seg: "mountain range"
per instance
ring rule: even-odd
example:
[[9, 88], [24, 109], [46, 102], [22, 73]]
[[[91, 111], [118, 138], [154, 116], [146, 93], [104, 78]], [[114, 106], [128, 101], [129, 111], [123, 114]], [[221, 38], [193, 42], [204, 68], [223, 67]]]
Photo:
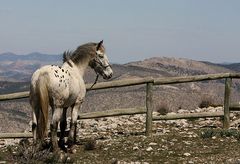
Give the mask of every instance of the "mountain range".
[[[240, 71], [240, 63], [224, 64], [218, 64], [207, 62], [196, 61], [188, 59], [176, 58], [159, 57], [155, 57], [139, 61], [133, 62], [125, 64], [113, 64], [115, 74], [115, 78], [127, 76], [135, 76], [134, 73], [138, 76], [144, 77], [146, 74], [157, 76], [169, 76], [190, 75], [205, 74], [210, 73], [231, 72]], [[31, 74], [38, 68], [44, 65], [51, 64], [61, 65], [62, 61], [62, 55], [53, 55], [43, 54], [38, 52], [34, 52], [26, 55], [17, 55], [13, 53], [9, 52], [0, 54], [0, 81], [23, 82], [30, 81]], [[86, 79], [90, 79], [87, 76]], [[143, 73], [139, 72], [143, 71]]]
[[36, 52], [25, 55], [17, 55], [13, 53], [10, 52], [6, 53], [0, 54], [0, 81], [7, 81], [18, 82], [29, 81], [30, 77], [34, 70], [38, 68], [43, 65], [52, 64], [60, 64], [62, 57], [61, 55], [51, 55], [43, 54]]
[[36, 60], [44, 62], [49, 61], [53, 62], [57, 60], [61, 60], [61, 55], [55, 55], [43, 54], [38, 52], [34, 52], [26, 55], [17, 55], [13, 53], [9, 52], [5, 53], [0, 54], [0, 60], [2, 61], [6, 60], [4, 61], [15, 61], [15, 62], [19, 60], [27, 60], [29, 61]]

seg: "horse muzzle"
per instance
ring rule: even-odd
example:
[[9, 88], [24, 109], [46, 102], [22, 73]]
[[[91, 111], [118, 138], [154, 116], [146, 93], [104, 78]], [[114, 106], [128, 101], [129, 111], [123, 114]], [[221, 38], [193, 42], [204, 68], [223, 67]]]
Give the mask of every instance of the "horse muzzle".
[[111, 78], [113, 76], [113, 72], [111, 68], [112, 67], [108, 67], [107, 69], [102, 72], [102, 77], [107, 80]]

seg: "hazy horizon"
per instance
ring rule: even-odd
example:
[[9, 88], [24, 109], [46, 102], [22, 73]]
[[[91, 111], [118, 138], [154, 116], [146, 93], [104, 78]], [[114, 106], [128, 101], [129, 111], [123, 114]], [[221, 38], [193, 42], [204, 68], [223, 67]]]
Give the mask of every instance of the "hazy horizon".
[[[208, 62], [215, 64], [235, 64], [240, 63], [240, 62], [222, 62], [216, 63], [218, 62], [213, 62], [205, 60], [205, 61], [204, 60], [200, 61], [202, 60], [197, 60], [189, 58], [174, 57], [164, 56], [150, 56], [152, 57], [148, 57], [137, 60], [128, 61], [124, 63], [116, 62], [109, 61], [111, 62], [109, 63], [116, 64], [125, 64], [133, 62], [143, 61], [144, 60], [154, 58], [166, 58], [164, 57], [169, 58], [181, 59], [192, 60], [202, 62]], [[61, 58], [62, 53], [56, 54], [50, 54], [38, 52], [33, 52], [25, 54], [18, 54], [11, 52], [3, 52], [5, 53], [0, 53], [0, 56], [3, 55], [10, 53], [14, 55], [21, 56], [25, 56], [35, 54], [49, 55], [54, 56], [60, 56]]]
[[13, 0], [1, 2], [0, 11], [1, 28], [0, 29], [0, 53], [9, 52], [17, 54], [28, 54], [34, 52], [39, 52], [45, 54], [60, 54], [66, 50], [73, 50], [80, 45], [89, 42], [97, 42], [103, 39], [109, 58], [112, 63], [125, 63], [133, 61], [137, 61], [152, 57], [165, 57], [184, 58], [201, 61], [207, 61], [215, 63], [235, 63], [240, 61], [240, 50], [238, 45], [240, 36], [240, 22], [238, 21], [240, 14], [240, 1], [236, 0], [227, 1], [225, 0], [214, 0], [210, 1], [206, 0], [198, 1], [184, 0], [180, 1], [176, 0], [169, 1], [157, 0], [143, 1], [145, 0], [119, 1], [110, 0], [102, 1], [88, 1], [74, 0], [70, 2], [62, 0], [48, 1], [45, 0], [37, 1], [24, 0], [22, 1]]

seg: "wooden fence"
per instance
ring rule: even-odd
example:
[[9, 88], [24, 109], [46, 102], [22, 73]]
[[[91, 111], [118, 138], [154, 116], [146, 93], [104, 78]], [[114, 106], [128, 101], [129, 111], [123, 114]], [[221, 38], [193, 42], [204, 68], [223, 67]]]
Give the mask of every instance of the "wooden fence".
[[[151, 137], [152, 133], [152, 121], [162, 120], [185, 119], [194, 118], [217, 117], [223, 117], [223, 128], [227, 129], [230, 125], [230, 108], [236, 110], [240, 108], [235, 106], [234, 107], [230, 107], [230, 97], [232, 81], [233, 78], [240, 78], [240, 74], [236, 73], [223, 73], [219, 74], [212, 74], [191, 76], [173, 77], [151, 78], [153, 77], [139, 78], [133, 79], [119, 80], [107, 82], [98, 83], [90, 90], [96, 90], [112, 88], [124, 87], [138, 85], [146, 84], [146, 103], [145, 107], [138, 108], [118, 109], [111, 110], [102, 112], [101, 111], [81, 114], [78, 119], [88, 119], [104, 117], [116, 116], [125, 115], [142, 114], [146, 114], [146, 135]], [[224, 108], [223, 112], [219, 112], [211, 113], [207, 112], [201, 113], [178, 114], [174, 114], [162, 115], [153, 117], [153, 89], [155, 85], [161, 85], [194, 82], [210, 80], [216, 80], [218, 79], [225, 79], [225, 84], [224, 105], [223, 103]], [[14, 99], [29, 98], [29, 92], [20, 92], [18, 93], [14, 93], [10, 94], [0, 95], [0, 101], [12, 100]], [[31, 133], [0, 133], [0, 138], [27, 138], [32, 137]], [[87, 89], [89, 92], [91, 84], [87, 84]]]

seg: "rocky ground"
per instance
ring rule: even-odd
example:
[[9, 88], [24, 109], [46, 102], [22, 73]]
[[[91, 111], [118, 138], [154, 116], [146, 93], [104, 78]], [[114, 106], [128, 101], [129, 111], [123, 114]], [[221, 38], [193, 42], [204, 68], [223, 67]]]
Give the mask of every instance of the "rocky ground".
[[[64, 153], [55, 158], [48, 150], [46, 154], [52, 158], [43, 158], [43, 153], [40, 155], [29, 155], [29, 148], [31, 144], [31, 140], [25, 144], [18, 144], [19, 140], [0, 140], [0, 163], [8, 162], [13, 163], [42, 163], [46, 162], [51, 163], [57, 162], [61, 162], [86, 163], [240, 163], [240, 133], [238, 129], [238, 124], [239, 114], [235, 113], [231, 115], [232, 127], [228, 130], [222, 130], [222, 120], [219, 118], [193, 119], [189, 120], [155, 121], [153, 124], [153, 137], [147, 137], [144, 135], [145, 127], [145, 116], [141, 115], [114, 117], [96, 119], [82, 120], [78, 122], [79, 131], [78, 136], [77, 154], [72, 154]], [[216, 108], [199, 108], [189, 112], [223, 111], [222, 107]], [[190, 111], [185, 110], [179, 110], [178, 113], [186, 113]], [[158, 115], [157, 111], [154, 115]]]

